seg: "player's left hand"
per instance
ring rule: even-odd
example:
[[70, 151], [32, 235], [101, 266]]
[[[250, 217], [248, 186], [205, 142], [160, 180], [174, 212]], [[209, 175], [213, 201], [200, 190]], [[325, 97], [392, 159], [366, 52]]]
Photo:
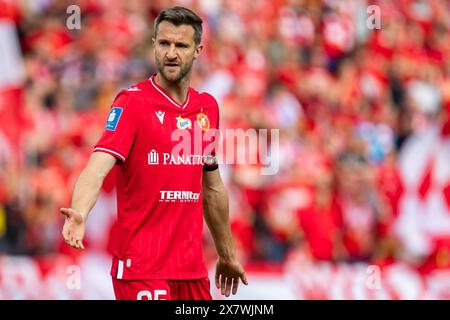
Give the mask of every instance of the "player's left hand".
[[221, 290], [221, 294], [228, 297], [232, 291], [233, 296], [236, 294], [238, 289], [239, 281], [240, 279], [246, 286], [248, 283], [245, 272], [243, 268], [239, 262], [235, 259], [227, 260], [220, 258], [219, 259], [216, 265], [215, 283], [217, 288]]

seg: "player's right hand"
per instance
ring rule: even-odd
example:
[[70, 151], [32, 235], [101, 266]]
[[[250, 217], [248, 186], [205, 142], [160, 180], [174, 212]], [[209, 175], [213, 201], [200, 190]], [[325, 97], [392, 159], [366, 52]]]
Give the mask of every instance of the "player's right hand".
[[230, 260], [223, 259], [219, 258], [216, 264], [215, 282], [217, 289], [221, 290], [221, 294], [229, 298], [231, 291], [234, 296], [237, 292], [240, 279], [245, 285], [248, 285], [247, 277], [243, 268], [239, 262], [234, 258]]
[[66, 218], [63, 228], [62, 233], [64, 239], [66, 243], [70, 246], [74, 248], [80, 249], [84, 249], [84, 246], [82, 242], [85, 232], [85, 220], [82, 215], [78, 212], [70, 208], [61, 208], [60, 211]]

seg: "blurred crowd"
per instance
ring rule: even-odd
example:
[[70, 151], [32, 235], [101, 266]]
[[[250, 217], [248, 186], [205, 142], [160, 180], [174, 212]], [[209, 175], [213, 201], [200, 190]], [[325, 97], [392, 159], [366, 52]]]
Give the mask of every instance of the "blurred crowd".
[[[280, 130], [279, 172], [272, 176], [260, 175], [260, 164], [222, 165], [221, 170], [230, 194], [230, 219], [241, 259], [248, 262], [283, 262], [292, 250], [304, 250], [314, 260], [358, 262], [375, 261], [382, 263], [403, 259], [421, 267], [450, 267], [450, 244], [443, 231], [432, 242], [442, 244], [437, 251], [431, 248], [417, 255], [408, 251], [395, 225], [402, 214], [402, 200], [408, 187], [402, 177], [401, 154], [411, 137], [434, 127], [440, 140], [450, 135], [450, 2], [445, 0], [366, 1], [362, 0], [254, 0], [250, 2], [235, 0], [140, 1], [136, 0], [20, 1], [0, 0], [0, 17], [14, 21], [20, 41], [25, 71], [20, 116], [20, 154], [17, 160], [0, 162], [0, 251], [9, 254], [39, 255], [54, 252], [74, 252], [66, 247], [60, 234], [63, 219], [58, 212], [60, 206], [69, 206], [74, 183], [103, 129], [108, 108], [117, 92], [147, 78], [155, 71], [152, 50], [153, 21], [161, 9], [177, 4], [188, 6], [204, 19], [204, 51], [195, 65], [192, 86], [214, 95], [219, 102], [222, 128], [271, 128]], [[87, 236], [88, 248], [106, 249], [110, 237], [114, 237], [114, 180], [108, 176], [96, 211], [91, 214]], [[70, 30], [66, 27], [67, 7], [74, 3], [81, 8], [81, 29]], [[415, 196], [418, 200], [426, 198], [432, 184], [425, 168]], [[450, 218], [450, 180], [442, 182], [443, 198]], [[205, 231], [205, 246], [209, 258], [213, 258], [213, 244]], [[380, 28], [373, 28], [370, 16], [379, 12]], [[379, 10], [367, 12], [368, 5], [376, 5]]]

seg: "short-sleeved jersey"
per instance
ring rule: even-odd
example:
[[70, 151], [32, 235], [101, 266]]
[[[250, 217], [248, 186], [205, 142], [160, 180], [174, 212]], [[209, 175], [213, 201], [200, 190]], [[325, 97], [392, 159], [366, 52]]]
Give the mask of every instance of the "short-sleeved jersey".
[[207, 276], [202, 247], [203, 214], [202, 199], [202, 171], [218, 168], [213, 148], [219, 122], [219, 114], [217, 102], [211, 95], [189, 88], [186, 100], [183, 104], [176, 103], [155, 81], [155, 75], [151, 78], [119, 93], [111, 106], [103, 135], [94, 148], [94, 152], [106, 152], [117, 158], [117, 191], [118, 229], [113, 242], [117, 244], [113, 250], [112, 276], [119, 279], [198, 279]]

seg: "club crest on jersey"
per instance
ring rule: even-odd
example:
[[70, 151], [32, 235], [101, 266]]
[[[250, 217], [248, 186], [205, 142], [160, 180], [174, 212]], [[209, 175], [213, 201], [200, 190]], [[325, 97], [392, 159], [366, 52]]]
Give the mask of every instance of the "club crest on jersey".
[[181, 118], [183, 117], [180, 116], [176, 117], [177, 123], [177, 128], [182, 129], [190, 129], [192, 128], [192, 124], [190, 119], [186, 118]]
[[113, 107], [110, 111], [108, 117], [105, 129], [111, 131], [115, 131], [121, 115], [123, 110], [121, 107]]
[[209, 119], [207, 115], [201, 112], [197, 114], [197, 123], [202, 130], [203, 131], [207, 132], [210, 128], [210, 123]]

